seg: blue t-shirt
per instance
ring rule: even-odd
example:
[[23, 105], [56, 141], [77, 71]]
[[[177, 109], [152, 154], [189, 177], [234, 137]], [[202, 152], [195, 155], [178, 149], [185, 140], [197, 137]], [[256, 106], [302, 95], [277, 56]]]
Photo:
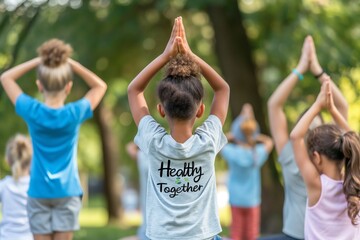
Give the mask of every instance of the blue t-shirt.
[[47, 106], [33, 98], [25, 94], [21, 94], [16, 101], [15, 107], [17, 114], [23, 118], [27, 124], [32, 141], [33, 151], [33, 158], [31, 166], [31, 177], [28, 195], [33, 198], [61, 198], [82, 195], [82, 191], [79, 178], [77, 163], [77, 150], [79, 130], [81, 123], [92, 116], [92, 112], [90, 102], [85, 98], [56, 109]]
[[158, 122], [149, 115], [142, 118], [139, 124], [135, 142], [146, 156], [149, 163], [149, 170], [146, 201], [146, 234], [150, 239], [175, 240], [198, 240], [209, 239], [221, 232], [216, 196], [216, 183], [214, 162], [217, 154], [226, 143], [226, 138], [222, 130], [222, 125], [218, 117], [211, 115], [194, 133], [185, 143], [177, 143]]
[[258, 206], [261, 202], [261, 175], [260, 171], [262, 166], [268, 158], [268, 153], [265, 148], [265, 144], [258, 144], [253, 148], [244, 147], [240, 145], [229, 143], [221, 151], [222, 157], [227, 161], [229, 170], [228, 188], [229, 190], [229, 201], [232, 206], [243, 207], [253, 207]]

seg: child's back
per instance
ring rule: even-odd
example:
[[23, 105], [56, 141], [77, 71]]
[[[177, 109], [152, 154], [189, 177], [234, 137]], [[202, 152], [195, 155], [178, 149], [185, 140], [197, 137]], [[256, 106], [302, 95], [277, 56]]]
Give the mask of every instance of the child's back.
[[142, 119], [139, 125], [138, 134], [135, 139], [136, 144], [144, 151], [148, 158], [150, 168], [146, 210], [148, 214], [146, 230], [149, 236], [154, 239], [204, 239], [218, 234], [221, 230], [216, 202], [216, 184], [214, 163], [216, 155], [226, 142], [226, 139], [222, 131], [222, 126], [220, 120], [214, 116], [210, 116], [195, 132], [193, 136], [183, 143], [176, 142], [150, 115]]
[[29, 173], [29, 166], [31, 159], [31, 147], [30, 140], [24, 136], [20, 135], [17, 135], [8, 142], [6, 157], [7, 161], [12, 168], [13, 176], [7, 176], [0, 181], [0, 200], [2, 204], [2, 220], [0, 224], [0, 239], [10, 239], [29, 240], [33, 239], [30, 229], [28, 217], [26, 208], [28, 196], [27, 195], [30, 180]]
[[[78, 216], [81, 206], [82, 191], [79, 178], [77, 163], [77, 149], [79, 130], [82, 123], [92, 116], [94, 110], [104, 95], [106, 90], [105, 82], [89, 70], [70, 58], [73, 49], [69, 45], [58, 39], [53, 39], [42, 44], [38, 50], [40, 56], [14, 67], [1, 75], [1, 82], [8, 96], [15, 106], [16, 113], [23, 118], [27, 125], [33, 142], [33, 159], [29, 192], [28, 211], [32, 231], [36, 238], [49, 237], [55, 239], [72, 239], [73, 231], [79, 229]], [[21, 76], [37, 67], [38, 77], [36, 83], [44, 98], [43, 103], [24, 93], [16, 82]], [[90, 88], [82, 99], [65, 105], [66, 98], [71, 91], [73, 83], [73, 73], [79, 75]]]
[[[181, 18], [177, 18], [169, 41], [165, 51], [138, 74], [128, 87], [128, 95], [131, 111], [135, 122], [138, 126], [138, 132], [135, 138], [135, 142], [148, 158], [150, 168], [149, 173], [146, 210], [147, 220], [147, 236], [151, 239], [212, 239], [221, 231], [216, 202], [216, 187], [214, 161], [217, 154], [227, 141], [222, 131], [222, 126], [226, 117], [229, 98], [229, 88], [225, 81], [208, 65], [202, 60], [191, 52], [186, 40]], [[159, 114], [169, 122], [170, 134], [150, 115], [143, 92], [152, 77], [169, 61], [167, 75], [160, 83], [158, 87], [158, 94], [160, 101], [158, 108]], [[210, 115], [202, 125], [193, 131], [195, 120], [203, 115], [204, 110], [203, 97], [203, 87], [199, 78], [199, 69], [214, 91], [214, 100], [210, 111]]]
[[34, 149], [34, 155], [31, 176], [32, 183], [29, 190], [29, 196], [36, 198], [58, 198], [72, 196], [79, 196], [82, 194], [76, 163], [78, 136], [81, 123], [92, 116], [92, 112], [88, 100], [82, 99], [76, 102], [67, 104], [60, 108], [54, 109], [24, 94], [19, 96], [16, 105], [16, 110], [19, 115], [23, 117], [27, 124], [32, 137]]
[[354, 235], [354, 226], [352, 225], [347, 213], [347, 202], [343, 190], [343, 180], [335, 180], [330, 178], [323, 173], [321, 176], [321, 195], [319, 200], [314, 206], [306, 208], [305, 221], [305, 239], [323, 239], [330, 240], [330, 237], [335, 240], [340, 239], [353, 239]]

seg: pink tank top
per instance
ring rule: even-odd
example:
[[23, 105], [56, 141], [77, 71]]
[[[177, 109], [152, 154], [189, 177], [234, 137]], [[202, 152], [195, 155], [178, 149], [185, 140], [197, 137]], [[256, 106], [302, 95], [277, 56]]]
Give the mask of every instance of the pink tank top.
[[323, 174], [320, 176], [322, 189], [320, 198], [314, 206], [310, 207], [307, 205], [305, 217], [305, 240], [351, 240], [360, 239], [357, 227], [352, 225], [350, 219], [347, 214], [347, 202], [343, 190], [343, 181], [334, 180]]

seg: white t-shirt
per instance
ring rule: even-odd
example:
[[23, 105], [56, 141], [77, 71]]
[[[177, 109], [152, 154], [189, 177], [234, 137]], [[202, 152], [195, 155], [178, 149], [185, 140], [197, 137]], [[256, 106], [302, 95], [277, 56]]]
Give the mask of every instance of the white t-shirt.
[[222, 125], [219, 119], [215, 115], [210, 115], [207, 120], [203, 123], [187, 141], [183, 143], [176, 142], [166, 131], [160, 124], [158, 124], [149, 114], [141, 119], [135, 139], [135, 142], [143, 152], [147, 155], [149, 162], [149, 170], [147, 190], [146, 216], [146, 234], [149, 238], [154, 240], [159, 239], [166, 240], [183, 239], [181, 240], [209, 239], [221, 232], [216, 199], [216, 185], [214, 161], [217, 154], [226, 143], [227, 141], [222, 129]]
[[29, 185], [30, 177], [26, 176], [19, 178], [16, 183], [10, 175], [0, 181], [0, 200], [2, 203], [2, 220], [0, 224], [0, 240], [32, 240], [33, 236], [30, 230], [28, 217], [26, 207], [28, 198], [27, 193]]

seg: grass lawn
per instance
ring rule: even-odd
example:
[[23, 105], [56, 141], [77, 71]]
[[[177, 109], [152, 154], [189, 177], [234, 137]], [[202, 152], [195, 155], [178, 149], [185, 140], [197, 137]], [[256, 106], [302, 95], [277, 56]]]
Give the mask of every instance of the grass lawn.
[[[94, 198], [90, 200], [88, 207], [85, 207], [81, 209], [79, 221], [80, 220], [81, 229], [75, 233], [74, 240], [121, 240], [122, 238], [136, 235], [136, 231], [141, 222], [141, 216], [139, 212], [125, 213], [122, 222], [117, 224], [107, 225], [107, 213], [101, 199]], [[223, 226], [223, 232], [219, 235], [224, 236], [228, 236], [228, 230], [227, 226], [229, 222], [229, 208], [221, 209], [220, 214], [221, 222]]]

